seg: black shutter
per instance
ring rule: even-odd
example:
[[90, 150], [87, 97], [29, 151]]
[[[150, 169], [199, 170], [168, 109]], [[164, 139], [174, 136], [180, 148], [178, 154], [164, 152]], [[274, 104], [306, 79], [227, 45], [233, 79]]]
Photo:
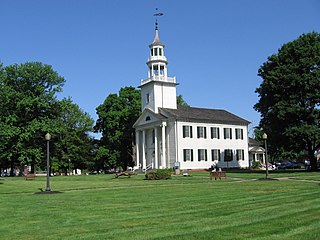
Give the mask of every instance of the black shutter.
[[194, 137], [193, 136], [192, 130], [192, 126], [190, 126], [190, 138]]
[[183, 149], [183, 157], [185, 163], [186, 161], [186, 149]]
[[207, 138], [206, 127], [203, 127], [204, 135], [205, 140]]
[[193, 161], [193, 149], [191, 149], [191, 161]]

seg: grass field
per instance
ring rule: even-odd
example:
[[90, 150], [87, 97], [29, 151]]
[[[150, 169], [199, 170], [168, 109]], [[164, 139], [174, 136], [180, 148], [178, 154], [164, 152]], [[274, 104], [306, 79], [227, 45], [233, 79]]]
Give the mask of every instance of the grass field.
[[279, 239], [283, 240], [320, 239], [320, 173], [302, 173], [273, 173], [269, 177], [282, 178], [286, 180], [263, 181], [254, 179], [263, 178], [265, 174], [253, 173], [228, 173], [228, 179], [210, 181], [207, 173], [193, 173], [190, 177], [174, 176], [170, 180], [154, 181], [143, 180], [144, 175], [136, 175], [130, 178], [122, 177], [115, 179], [113, 175], [51, 177], [51, 190], [63, 192], [59, 194], [33, 194], [41, 188], [45, 189], [45, 177], [38, 177], [34, 180], [27, 181], [20, 177], [0, 179], [0, 239], [7, 239], [172, 239]]

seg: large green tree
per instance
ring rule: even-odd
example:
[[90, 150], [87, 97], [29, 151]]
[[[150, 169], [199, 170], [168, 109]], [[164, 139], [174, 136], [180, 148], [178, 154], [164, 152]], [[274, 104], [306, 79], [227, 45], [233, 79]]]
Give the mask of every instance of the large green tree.
[[33, 166], [38, 163], [43, 159], [43, 147], [44, 143], [43, 138], [45, 132], [50, 130], [51, 121], [59, 114], [59, 105], [55, 95], [62, 90], [65, 80], [54, 71], [51, 66], [36, 62], [30, 63], [12, 65], [2, 68], [0, 83], [0, 144], [2, 149], [0, 157], [5, 166], [11, 168], [11, 175], [15, 166], [28, 165]]
[[50, 132], [52, 136], [51, 145], [51, 163], [57, 169], [65, 168], [71, 164], [75, 167], [80, 167], [90, 147], [90, 140], [88, 133], [93, 128], [93, 120], [69, 99], [57, 100], [57, 93], [61, 92], [65, 81], [51, 66], [37, 62], [29, 62], [20, 65], [16, 64], [4, 67], [0, 65], [0, 163], [2, 168], [11, 168], [11, 175], [14, 168], [27, 165], [32, 167], [33, 172], [36, 166], [45, 166], [45, 156], [46, 144], [44, 138], [45, 133]]
[[268, 134], [269, 149], [274, 158], [285, 157], [296, 157], [303, 152], [307, 152], [308, 157], [311, 163], [312, 169], [316, 169], [316, 158], [315, 153], [320, 147], [320, 52], [320, 37], [319, 33], [313, 32], [312, 33], [304, 34], [295, 40], [283, 45], [278, 51], [278, 53], [268, 57], [268, 61], [264, 63], [259, 69], [258, 74], [263, 80], [260, 86], [256, 91], [259, 95], [259, 101], [254, 107], [261, 115], [260, 127]]
[[98, 119], [95, 126], [95, 131], [101, 133], [102, 135], [97, 152], [97, 161], [99, 168], [104, 169], [112, 168], [120, 166], [125, 169], [129, 166], [133, 166], [133, 150], [132, 143], [134, 131], [132, 127], [134, 123], [138, 118], [141, 112], [141, 103], [140, 90], [138, 90], [133, 87], [125, 87], [120, 89], [119, 94], [111, 94], [105, 99], [104, 103], [97, 107], [97, 111]]
[[60, 107], [60, 112], [59, 117], [55, 122], [52, 133], [55, 140], [53, 143], [53, 147], [54, 155], [53, 153], [52, 163], [54, 170], [59, 170], [65, 173], [72, 169], [86, 169], [93, 159], [93, 138], [89, 135], [93, 130], [94, 120], [76, 104], [74, 104], [70, 98], [59, 101]]

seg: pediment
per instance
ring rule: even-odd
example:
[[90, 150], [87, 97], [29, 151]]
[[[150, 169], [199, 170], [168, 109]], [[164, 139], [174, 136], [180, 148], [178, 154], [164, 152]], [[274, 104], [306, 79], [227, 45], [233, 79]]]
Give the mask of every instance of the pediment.
[[264, 148], [256, 146], [254, 147], [249, 147], [249, 152], [260, 153], [264, 153], [265, 149], [264, 151]]
[[160, 115], [155, 113], [151, 110], [147, 108], [142, 112], [142, 113], [138, 119], [134, 124], [133, 127], [136, 128], [141, 126], [152, 125], [155, 123], [157, 123], [161, 122], [164, 118], [164, 117]]

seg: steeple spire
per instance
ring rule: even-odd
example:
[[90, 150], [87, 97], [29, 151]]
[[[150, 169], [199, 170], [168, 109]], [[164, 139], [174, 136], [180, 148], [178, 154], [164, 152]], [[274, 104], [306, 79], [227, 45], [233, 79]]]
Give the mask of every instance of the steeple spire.
[[[158, 27], [158, 17], [163, 16], [164, 14], [160, 12], [158, 12], [154, 14], [155, 15], [152, 15], [156, 17], [155, 26], [155, 37], [153, 42], [152, 45], [156, 44], [163, 45], [160, 40], [159, 38]], [[158, 8], [156, 8], [156, 11], [158, 11]]]

